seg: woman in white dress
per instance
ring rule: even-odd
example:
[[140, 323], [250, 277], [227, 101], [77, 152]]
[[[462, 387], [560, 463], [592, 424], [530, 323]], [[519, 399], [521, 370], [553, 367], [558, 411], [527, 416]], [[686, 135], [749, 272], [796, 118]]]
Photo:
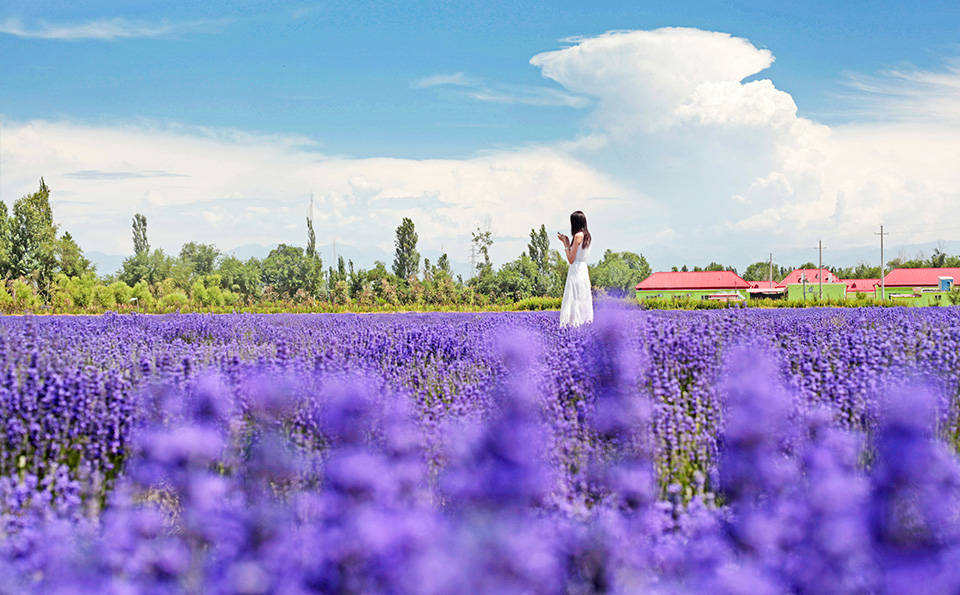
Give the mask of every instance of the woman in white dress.
[[577, 326], [593, 321], [593, 309], [590, 280], [586, 261], [591, 243], [591, 236], [587, 228], [586, 217], [582, 211], [576, 211], [570, 215], [572, 239], [558, 232], [558, 237], [564, 245], [569, 267], [562, 300], [560, 319], [560, 326]]

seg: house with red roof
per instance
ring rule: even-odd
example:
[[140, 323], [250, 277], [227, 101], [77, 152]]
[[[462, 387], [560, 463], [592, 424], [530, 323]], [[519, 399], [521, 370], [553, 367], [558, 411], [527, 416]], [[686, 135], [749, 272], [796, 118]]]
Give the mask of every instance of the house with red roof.
[[636, 285], [637, 299], [664, 298], [680, 299], [685, 298], [724, 301], [740, 301], [747, 298], [750, 284], [732, 271], [690, 271], [686, 272], [655, 272]]
[[845, 299], [847, 292], [847, 284], [828, 269], [795, 269], [782, 280], [780, 284], [786, 288], [787, 299], [791, 300], [824, 299]]
[[949, 303], [947, 296], [960, 278], [960, 268], [899, 268], [891, 270], [883, 279], [884, 293], [885, 298], [905, 301], [915, 305], [936, 305]]
[[880, 279], [868, 278], [870, 279], [848, 279], [842, 280], [846, 285], [846, 293], [848, 298], [853, 298], [863, 296], [862, 300], [867, 297], [877, 297]]
[[786, 296], [786, 286], [772, 280], [762, 281], [750, 282], [750, 287], [748, 293], [751, 299], [784, 299]]

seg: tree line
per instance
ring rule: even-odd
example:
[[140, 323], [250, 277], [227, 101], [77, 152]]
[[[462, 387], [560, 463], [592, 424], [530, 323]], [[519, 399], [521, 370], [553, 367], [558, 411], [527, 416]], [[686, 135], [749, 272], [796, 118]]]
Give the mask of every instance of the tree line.
[[[132, 219], [133, 252], [116, 273], [99, 276], [69, 232], [62, 231], [54, 221], [48, 185], [41, 178], [38, 191], [18, 199], [9, 210], [0, 203], [0, 309], [51, 307], [63, 310], [92, 307], [103, 309], [131, 305], [169, 310], [184, 307], [229, 307], [265, 304], [327, 304], [339, 307], [354, 304], [365, 307], [478, 306], [513, 303], [532, 298], [558, 299], [562, 294], [568, 266], [560, 251], [552, 248], [545, 224], [530, 230], [527, 248], [517, 258], [496, 268], [489, 258], [494, 239], [491, 231], [478, 228], [470, 236], [477, 259], [467, 280], [453, 273], [448, 255], [443, 253], [434, 263], [420, 255], [415, 223], [404, 217], [395, 231], [395, 254], [391, 264], [378, 261], [368, 270], [340, 257], [325, 267], [317, 248], [312, 219], [306, 218], [306, 246], [280, 244], [264, 258], [241, 259], [221, 252], [213, 243], [185, 242], [177, 255], [150, 246], [147, 217], [138, 213]], [[630, 297], [635, 286], [653, 272], [642, 253], [605, 251], [599, 261], [588, 268], [594, 288]], [[928, 257], [920, 253], [912, 259], [902, 254], [887, 262], [887, 268], [960, 267], [960, 257], [947, 254], [942, 244]], [[851, 268], [826, 267], [840, 278], [880, 278], [880, 267], [861, 263]], [[769, 261], [758, 261], [748, 266], [741, 277], [748, 281], [766, 281], [771, 274]], [[713, 262], [703, 267], [673, 267], [673, 271], [738, 271], [733, 267]], [[793, 268], [773, 264], [773, 281], [781, 281]], [[818, 268], [812, 262], [795, 268]]]
[[[16, 200], [10, 213], [0, 201], [0, 278], [0, 307], [51, 307], [61, 310], [126, 306], [168, 310], [184, 307], [225, 307], [264, 304], [317, 304], [401, 307], [505, 304], [532, 298], [560, 298], [568, 266], [558, 250], [552, 249], [545, 224], [531, 230], [527, 249], [517, 258], [496, 269], [490, 260], [493, 233], [477, 229], [472, 235], [473, 247], [479, 258], [469, 279], [453, 273], [447, 253], [433, 262], [420, 256], [415, 223], [405, 217], [396, 229], [394, 261], [389, 265], [378, 260], [371, 269], [363, 269], [340, 257], [326, 267], [317, 249], [312, 219], [306, 217], [306, 246], [280, 244], [264, 258], [241, 259], [221, 252], [213, 243], [185, 242], [176, 256], [150, 246], [147, 217], [137, 212], [132, 219], [133, 254], [127, 257], [117, 273], [100, 276], [68, 232], [61, 233], [53, 218], [49, 188], [41, 178], [39, 191]], [[640, 253], [606, 251], [599, 262], [589, 268], [594, 287], [632, 295], [632, 288], [651, 273], [649, 264]]]

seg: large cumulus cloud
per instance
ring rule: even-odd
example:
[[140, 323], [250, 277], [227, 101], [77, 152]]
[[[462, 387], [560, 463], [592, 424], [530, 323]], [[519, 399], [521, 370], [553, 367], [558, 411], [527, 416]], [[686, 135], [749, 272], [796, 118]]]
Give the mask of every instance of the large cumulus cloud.
[[[943, 97], [953, 96], [960, 80], [954, 67], [936, 75], [916, 71], [888, 73], [870, 78], [870, 104], [883, 108], [874, 115], [861, 113], [859, 124], [829, 127], [800, 116], [793, 98], [768, 79], [750, 80], [774, 64], [772, 52], [730, 34], [679, 28], [609, 33], [597, 37], [571, 40], [570, 47], [537, 55], [530, 62], [567, 90], [596, 99], [596, 107], [586, 120], [583, 140], [568, 146], [580, 159], [608, 170], [662, 204], [663, 209], [636, 215], [631, 237], [640, 247], [669, 238], [669, 243], [654, 249], [679, 261], [721, 259], [738, 264], [761, 258], [769, 250], [811, 245], [823, 237], [838, 247], [871, 243], [877, 226], [883, 222], [905, 224], [917, 233], [897, 237], [901, 242], [934, 240], [925, 229], [951, 214], [960, 195], [960, 175], [953, 159], [960, 151], [955, 118], [944, 118]], [[903, 113], [909, 109], [909, 122], [889, 122], [879, 116]]]

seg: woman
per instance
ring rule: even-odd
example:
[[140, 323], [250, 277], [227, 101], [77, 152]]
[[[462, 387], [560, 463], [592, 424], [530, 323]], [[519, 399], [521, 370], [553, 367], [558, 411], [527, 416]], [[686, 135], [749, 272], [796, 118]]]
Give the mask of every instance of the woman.
[[560, 326], [577, 326], [593, 321], [593, 310], [590, 280], [586, 260], [591, 243], [591, 236], [587, 228], [586, 217], [582, 211], [576, 211], [570, 215], [572, 240], [565, 235], [558, 232], [558, 237], [564, 245], [566, 257], [569, 265], [561, 306], [560, 321]]

